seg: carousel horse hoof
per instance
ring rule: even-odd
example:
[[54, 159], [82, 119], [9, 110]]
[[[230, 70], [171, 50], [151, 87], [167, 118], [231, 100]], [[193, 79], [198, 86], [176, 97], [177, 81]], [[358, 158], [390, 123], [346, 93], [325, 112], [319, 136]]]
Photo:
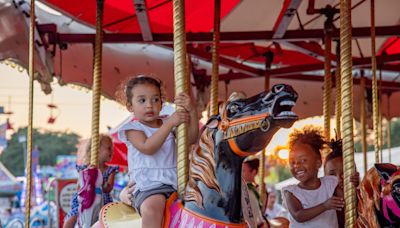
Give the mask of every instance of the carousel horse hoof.
[[289, 226], [289, 220], [283, 217], [277, 217], [268, 221], [270, 225], [271, 228], [288, 228]]
[[121, 227], [141, 227], [141, 222], [139, 214], [136, 213], [135, 209], [121, 202], [114, 202], [106, 205], [101, 209], [99, 219], [100, 219], [99, 226], [104, 228]]

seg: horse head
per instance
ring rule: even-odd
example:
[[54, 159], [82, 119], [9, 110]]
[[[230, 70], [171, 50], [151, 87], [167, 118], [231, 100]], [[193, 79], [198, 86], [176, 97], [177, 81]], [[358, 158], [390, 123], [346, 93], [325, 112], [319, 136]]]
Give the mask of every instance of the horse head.
[[297, 94], [290, 85], [279, 84], [272, 87], [271, 91], [266, 91], [249, 98], [240, 97], [236, 94], [231, 95], [227, 102], [221, 104], [217, 115], [210, 117], [200, 137], [199, 146], [190, 154], [189, 180], [184, 197], [185, 207], [192, 211], [217, 220], [232, 223], [242, 223], [241, 202], [241, 174], [242, 162], [246, 157], [257, 153], [265, 148], [275, 133], [282, 127], [287, 128], [292, 126], [297, 117], [291, 110], [297, 99]]

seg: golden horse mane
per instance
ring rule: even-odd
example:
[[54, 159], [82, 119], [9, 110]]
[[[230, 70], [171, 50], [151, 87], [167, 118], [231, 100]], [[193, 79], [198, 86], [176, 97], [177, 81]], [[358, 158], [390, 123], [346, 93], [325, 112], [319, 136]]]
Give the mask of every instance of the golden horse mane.
[[[220, 194], [222, 194], [219, 184], [216, 177], [216, 164], [214, 159], [215, 151], [215, 144], [213, 138], [213, 134], [214, 130], [206, 126], [200, 137], [199, 144], [190, 154], [190, 161], [188, 182], [186, 188], [184, 196], [184, 201], [195, 201], [200, 208], [204, 208], [202, 195], [199, 188], [198, 189], [197, 181], [203, 182], [208, 188], [216, 190]], [[233, 101], [239, 99], [245, 98], [245, 95], [240, 93], [233, 92], [228, 99], [228, 102]], [[222, 102], [218, 104], [219, 113], [220, 117], [224, 113], [226, 108], [227, 102]]]
[[[184, 201], [195, 201], [200, 208], [204, 208], [202, 195], [199, 188], [198, 189], [197, 181], [203, 182], [208, 188], [216, 190], [218, 193], [222, 194], [219, 184], [216, 177], [216, 164], [214, 159], [215, 151], [214, 152], [215, 144], [212, 136], [214, 131], [206, 126], [200, 137], [199, 144], [190, 154], [190, 161], [188, 182], [186, 188], [184, 196]], [[219, 104], [219, 111], [220, 115], [224, 112], [226, 107], [226, 103]], [[229, 100], [233, 100], [231, 97]]]
[[184, 197], [184, 201], [195, 201], [199, 207], [203, 208], [203, 199], [200, 190], [197, 185], [197, 181], [203, 182], [208, 188], [213, 189], [220, 193], [221, 191], [219, 184], [217, 180], [215, 171], [216, 165], [214, 158], [214, 141], [212, 137], [213, 130], [206, 128], [201, 135], [200, 139], [199, 144], [192, 152], [190, 156], [190, 161], [189, 176]]

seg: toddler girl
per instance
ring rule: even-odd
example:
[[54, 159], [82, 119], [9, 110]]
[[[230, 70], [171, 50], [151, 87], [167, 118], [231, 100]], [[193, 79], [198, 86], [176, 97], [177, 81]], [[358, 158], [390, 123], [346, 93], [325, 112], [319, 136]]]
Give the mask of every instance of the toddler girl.
[[123, 101], [126, 105], [127, 109], [133, 113], [136, 118], [132, 121], [127, 123], [120, 128], [119, 133], [119, 138], [128, 146], [128, 165], [130, 180], [135, 183], [135, 189], [133, 193], [133, 200], [132, 205], [142, 217], [142, 227], [161, 227], [163, 220], [163, 214], [166, 200], [177, 188], [176, 159], [176, 148], [174, 132], [176, 126], [182, 123], [190, 123], [188, 139], [190, 145], [196, 142], [198, 131], [197, 114], [189, 96], [184, 93], [179, 94], [175, 99], [175, 104], [183, 108], [177, 111], [170, 116], [160, 116], [160, 112], [162, 105], [161, 83], [156, 79], [146, 76], [138, 76], [129, 80], [124, 89], [124, 97]]
[[[100, 138], [99, 155], [99, 168], [103, 175], [103, 186], [102, 190], [103, 200], [103, 206], [113, 201], [113, 200], [110, 194], [113, 188], [114, 184], [114, 180], [115, 174], [119, 172], [119, 167], [115, 166], [109, 166], [105, 163], [110, 162], [113, 154], [113, 144], [111, 136], [101, 134], [99, 140]], [[78, 183], [77, 192], [73, 196], [71, 203], [71, 209], [65, 218], [64, 223], [64, 228], [70, 228], [74, 227], [77, 220], [79, 206], [78, 197], [79, 185], [80, 181], [78, 179]], [[80, 172], [88, 168], [90, 161], [91, 145], [91, 141], [90, 139], [84, 152], [82, 165], [76, 165], [77, 172]]]

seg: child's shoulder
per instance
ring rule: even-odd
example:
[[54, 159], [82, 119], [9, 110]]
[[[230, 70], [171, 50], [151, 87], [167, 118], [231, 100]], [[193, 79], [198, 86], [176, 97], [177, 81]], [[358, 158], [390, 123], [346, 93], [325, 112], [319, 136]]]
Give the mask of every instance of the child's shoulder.
[[282, 192], [285, 193], [285, 192], [289, 192], [293, 194], [294, 192], [299, 190], [299, 186], [298, 188], [297, 184], [291, 184], [293, 185], [289, 185], [282, 188]]
[[117, 134], [118, 132], [118, 139], [122, 141], [123, 142], [127, 142], [126, 131], [132, 130], [136, 130], [143, 131], [144, 129], [143, 125], [142, 125], [138, 119], [134, 118], [130, 119], [132, 120], [127, 121], [119, 126], [118, 129]]

